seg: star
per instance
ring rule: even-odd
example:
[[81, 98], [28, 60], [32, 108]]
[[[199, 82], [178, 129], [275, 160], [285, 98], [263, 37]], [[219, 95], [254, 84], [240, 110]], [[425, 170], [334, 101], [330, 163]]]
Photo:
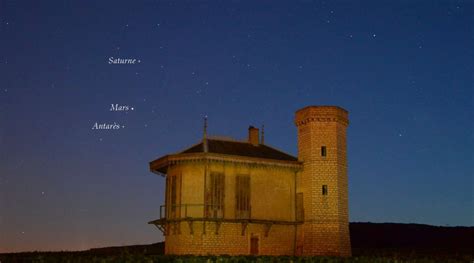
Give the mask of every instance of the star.
[[399, 133], [399, 137], [402, 137], [402, 135], [403, 134]]
[[5, 92], [8, 92], [8, 89], [4, 89]]
[[103, 141], [103, 139], [101, 138], [99, 138], [99, 141]]
[[43, 191], [40, 193], [43, 195], [46, 193]]
[[134, 109], [134, 107], [131, 107], [132, 112]]
[[210, 82], [206, 82], [205, 85], [208, 85], [209, 83]]
[[330, 20], [325, 21], [328, 23], [330, 23]]
[[122, 124], [122, 128], [125, 128], [124, 124], [123, 126]]
[[141, 63], [141, 60], [138, 60], [138, 63]]
[[160, 25], [158, 22], [157, 26], [159, 27]]
[[371, 35], [375, 38], [376, 36], [376, 34]]
[[147, 126], [148, 128], [148, 124], [144, 124], [145, 129]]

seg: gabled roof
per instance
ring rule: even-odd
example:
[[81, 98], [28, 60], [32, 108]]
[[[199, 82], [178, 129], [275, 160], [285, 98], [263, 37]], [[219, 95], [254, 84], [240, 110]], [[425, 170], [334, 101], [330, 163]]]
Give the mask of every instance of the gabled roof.
[[[289, 161], [297, 161], [297, 158], [293, 156], [263, 144], [260, 144], [255, 146], [247, 142], [244, 142], [225, 140], [207, 139], [208, 149], [208, 153], [213, 153], [239, 156], [259, 158], [278, 160]], [[179, 153], [199, 153], [204, 152], [203, 142], [201, 142]]]

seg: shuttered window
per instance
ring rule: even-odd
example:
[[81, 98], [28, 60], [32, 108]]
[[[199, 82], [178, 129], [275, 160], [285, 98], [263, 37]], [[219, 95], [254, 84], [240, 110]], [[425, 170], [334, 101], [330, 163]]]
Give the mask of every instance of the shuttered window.
[[210, 185], [209, 198], [207, 204], [207, 208], [210, 213], [210, 217], [219, 217], [219, 218], [223, 217], [225, 190], [224, 174], [222, 173], [212, 172], [210, 175]]
[[167, 189], [168, 207], [167, 211], [168, 213], [168, 217], [174, 218], [179, 217], [180, 208], [179, 206], [180, 202], [181, 182], [181, 175], [175, 175], [167, 177]]
[[303, 193], [297, 193], [296, 198], [296, 221], [304, 221], [304, 214], [303, 197]]
[[237, 175], [236, 178], [236, 218], [249, 218], [250, 216], [250, 176], [246, 175]]

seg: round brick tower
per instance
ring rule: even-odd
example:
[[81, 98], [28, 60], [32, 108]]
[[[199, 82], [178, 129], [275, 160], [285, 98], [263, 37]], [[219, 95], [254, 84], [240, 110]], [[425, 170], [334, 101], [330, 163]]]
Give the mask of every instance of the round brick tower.
[[298, 131], [298, 158], [303, 164], [303, 170], [298, 181], [298, 192], [302, 193], [304, 215], [303, 223], [298, 232], [298, 242], [301, 248], [300, 255], [326, 255], [351, 256], [351, 249], [349, 231], [348, 206], [348, 187], [346, 145], [346, 129], [348, 125], [348, 112], [340, 107], [332, 106], [309, 106], [297, 111], [295, 115], [295, 121]]

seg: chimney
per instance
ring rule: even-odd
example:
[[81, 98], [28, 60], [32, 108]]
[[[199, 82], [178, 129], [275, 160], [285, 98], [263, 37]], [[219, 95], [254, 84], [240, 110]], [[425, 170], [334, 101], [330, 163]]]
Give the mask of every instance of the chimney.
[[248, 142], [251, 144], [255, 146], [258, 146], [259, 144], [259, 129], [252, 126], [249, 126], [248, 131]]

